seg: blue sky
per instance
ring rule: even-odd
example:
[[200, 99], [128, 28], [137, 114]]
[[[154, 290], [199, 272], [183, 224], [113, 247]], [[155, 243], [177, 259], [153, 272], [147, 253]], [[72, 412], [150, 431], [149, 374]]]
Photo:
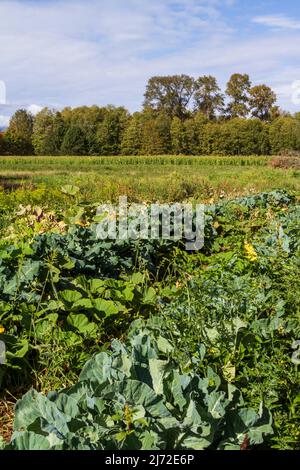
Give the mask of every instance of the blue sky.
[[292, 84], [300, 78], [300, 13], [298, 0], [83, 0], [0, 0], [0, 81], [5, 81], [7, 92], [7, 103], [0, 105], [0, 126], [7, 121], [12, 112], [18, 107], [26, 107], [35, 112], [42, 106], [57, 107], [99, 104], [125, 105], [132, 111], [140, 109], [147, 80], [150, 76], [183, 73], [198, 76], [209, 73], [215, 75], [223, 88], [232, 72], [250, 73], [253, 84], [266, 83], [276, 89], [281, 107], [294, 112], [300, 109], [292, 100], [293, 91]]

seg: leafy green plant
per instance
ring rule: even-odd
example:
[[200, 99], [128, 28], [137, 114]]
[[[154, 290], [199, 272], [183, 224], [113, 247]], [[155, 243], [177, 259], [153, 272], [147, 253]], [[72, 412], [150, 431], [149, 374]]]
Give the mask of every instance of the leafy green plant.
[[[221, 380], [218, 392], [224, 392], [226, 400], [234, 386], [242, 392], [245, 408], [258, 410], [262, 401], [274, 417], [274, 435], [267, 435], [263, 446], [281, 449], [300, 449], [299, 418], [299, 366], [295, 363], [293, 346], [300, 337], [299, 320], [299, 205], [296, 199], [284, 191], [273, 191], [227, 201], [206, 208], [205, 245], [200, 252], [186, 253], [181, 243], [136, 242], [130, 243], [103, 242], [96, 239], [93, 226], [94, 207], [77, 206], [67, 214], [63, 231], [57, 230], [56, 220], [45, 211], [28, 208], [20, 219], [17, 233], [21, 233], [26, 219], [29, 223], [40, 215], [41, 219], [24, 236], [0, 241], [0, 340], [5, 342], [8, 362], [0, 367], [0, 378], [3, 387], [13, 390], [16, 385], [26, 391], [31, 385], [43, 392], [69, 387], [76, 383], [81, 369], [91, 356], [100, 352], [111, 357], [107, 350], [114, 338], [124, 338], [130, 323], [138, 317], [161, 316], [151, 347], [155, 349], [159, 361], [167, 361], [180, 374], [207, 379], [209, 370]], [[167, 367], [164, 373], [165, 389], [173, 379]], [[52, 226], [43, 233], [37, 233], [44, 221]], [[173, 350], [159, 350], [167, 338]], [[121, 421], [117, 423], [117, 434], [124, 431]], [[178, 411], [176, 420], [182, 425], [183, 414]], [[217, 437], [209, 446], [216, 447], [220, 442]], [[113, 441], [115, 446], [123, 446], [122, 441]], [[85, 416], [85, 404], [79, 411]], [[105, 414], [110, 412], [105, 401]], [[203, 344], [207, 350], [204, 357]]]
[[90, 360], [84, 368], [76, 385], [69, 389], [51, 393], [46, 397], [32, 390], [17, 403], [13, 437], [9, 449], [27, 450], [64, 449], [147, 449], [151, 450], [168, 449], [239, 449], [246, 440], [248, 446], [252, 447], [263, 442], [265, 436], [272, 433], [272, 420], [269, 412], [261, 405], [258, 412], [244, 407], [240, 392], [233, 386], [222, 387], [220, 378], [209, 368], [205, 376], [201, 377], [191, 372], [183, 373], [179, 364], [171, 358], [174, 347], [167, 338], [157, 334], [157, 328], [151, 329], [151, 323], [147, 328], [139, 322], [132, 327], [126, 344], [113, 340], [111, 351], [101, 353]]

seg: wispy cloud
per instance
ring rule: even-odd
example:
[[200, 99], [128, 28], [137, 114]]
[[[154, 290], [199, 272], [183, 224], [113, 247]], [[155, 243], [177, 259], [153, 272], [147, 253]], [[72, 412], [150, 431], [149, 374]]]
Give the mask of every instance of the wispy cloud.
[[218, 8], [227, 2], [219, 0], [169, 0], [165, 1], [117, 0], [87, 0], [83, 2], [78, 0], [42, 1], [31, 2], [1, 0], [0, 38], [1, 72], [6, 83], [9, 101], [36, 102], [61, 106], [65, 104], [123, 103], [133, 109], [139, 106], [147, 76], [161, 72], [155, 67], [158, 60], [163, 59], [167, 70], [169, 60], [176, 56], [179, 71], [181, 58], [185, 56], [187, 50], [209, 37], [217, 41], [223, 40], [230, 32]]
[[270, 27], [275, 28], [285, 29], [296, 30], [300, 30], [300, 20], [298, 20], [282, 15], [266, 15], [264, 16], [257, 16], [252, 19], [253, 22], [259, 24]]
[[[244, 34], [246, 27], [251, 29], [250, 14], [242, 25], [239, 16], [235, 17], [239, 2], [232, 0], [110, 0], [29, 0], [0, 0], [0, 80], [5, 80], [7, 87], [7, 100], [11, 107], [0, 109], [0, 115], [7, 115], [16, 107], [27, 107], [34, 103], [52, 107], [75, 106], [85, 104], [123, 104], [133, 111], [140, 108], [147, 79], [153, 75], [160, 74], [185, 73], [197, 76], [206, 73], [215, 74], [223, 86], [232, 72], [249, 72], [255, 83], [265, 81], [281, 90], [288, 90], [288, 84], [300, 78], [300, 71], [294, 64], [298, 64], [300, 35], [296, 27], [290, 28], [284, 37], [278, 37], [273, 29], [263, 28], [261, 34], [257, 34], [257, 27], [252, 23], [253, 33]], [[292, 106], [289, 94], [280, 94], [281, 105], [288, 108]]]

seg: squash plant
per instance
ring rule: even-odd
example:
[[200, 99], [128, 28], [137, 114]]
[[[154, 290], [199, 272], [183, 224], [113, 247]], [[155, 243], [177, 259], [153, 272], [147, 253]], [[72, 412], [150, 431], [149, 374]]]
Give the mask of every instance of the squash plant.
[[[222, 383], [220, 378], [209, 367], [205, 376], [201, 377], [190, 371], [183, 372], [181, 367], [172, 357], [174, 351], [170, 338], [161, 336], [157, 329], [139, 320], [133, 324], [127, 340], [124, 344], [117, 340], [113, 341], [110, 351], [100, 353], [87, 362], [76, 385], [68, 389], [50, 393], [47, 397], [33, 390], [29, 391], [16, 406], [16, 412], [12, 442], [5, 448], [19, 450], [39, 450], [52, 449], [59, 450], [140, 449], [144, 450], [187, 449], [239, 449], [247, 443], [251, 447], [262, 443], [266, 435], [272, 433], [272, 419], [268, 410], [261, 404], [258, 411], [244, 407], [241, 393], [233, 385]], [[202, 359], [206, 348], [201, 347]]]

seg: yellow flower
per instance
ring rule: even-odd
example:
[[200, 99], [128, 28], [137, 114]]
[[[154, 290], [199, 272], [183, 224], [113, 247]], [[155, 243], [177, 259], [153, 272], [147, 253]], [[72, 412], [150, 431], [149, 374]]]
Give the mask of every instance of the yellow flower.
[[210, 348], [208, 351], [209, 353], [214, 354], [218, 352], [219, 351], [215, 348]]
[[5, 332], [5, 328], [0, 325], [0, 334], [3, 334]]
[[246, 241], [244, 243], [244, 248], [247, 254], [247, 258], [251, 261], [253, 262], [257, 260], [258, 258], [258, 256], [255, 250], [251, 244]]

